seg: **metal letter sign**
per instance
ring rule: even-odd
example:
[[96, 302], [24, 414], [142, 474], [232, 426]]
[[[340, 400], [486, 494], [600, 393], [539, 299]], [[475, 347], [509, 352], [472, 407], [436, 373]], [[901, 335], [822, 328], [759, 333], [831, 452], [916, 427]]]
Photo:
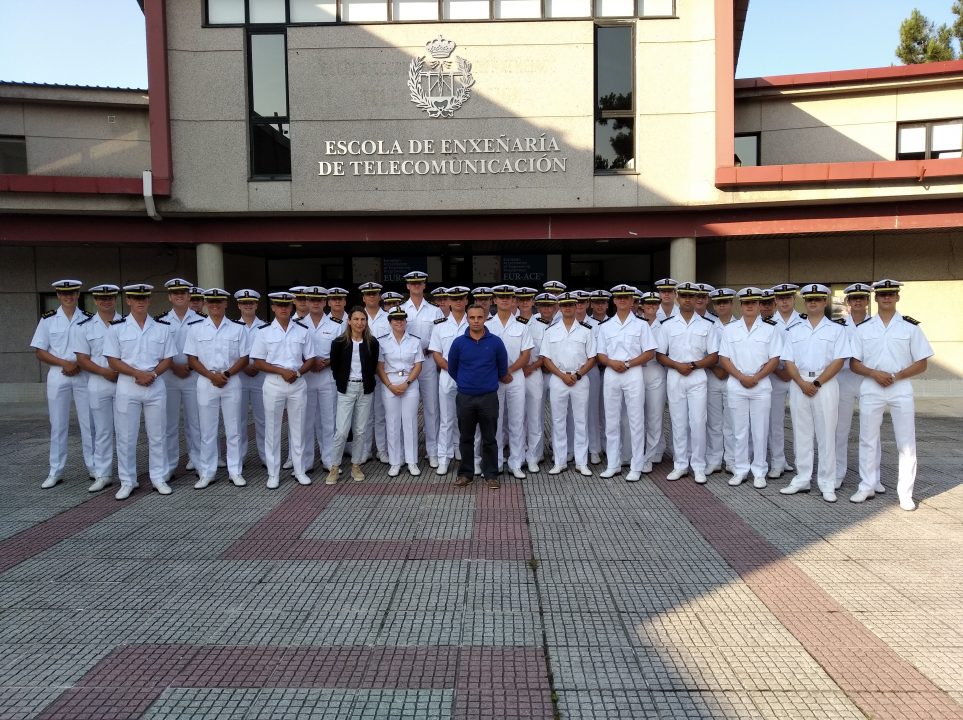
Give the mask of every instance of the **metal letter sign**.
[[413, 59], [410, 64], [408, 82], [411, 101], [431, 117], [450, 118], [471, 96], [471, 91], [474, 81], [471, 71], [471, 63], [463, 58], [456, 56], [454, 60], [448, 59], [456, 46], [455, 42], [444, 39], [440, 34], [436, 39], [426, 43], [427, 54]]

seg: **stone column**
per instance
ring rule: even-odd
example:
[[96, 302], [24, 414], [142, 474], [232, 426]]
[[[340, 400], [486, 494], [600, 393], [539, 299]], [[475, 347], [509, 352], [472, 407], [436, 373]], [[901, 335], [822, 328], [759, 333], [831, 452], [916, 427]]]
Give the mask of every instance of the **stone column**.
[[200, 243], [196, 249], [197, 278], [198, 286], [204, 289], [215, 287], [224, 288], [224, 267], [222, 246], [218, 244], [206, 243]]
[[670, 241], [670, 276], [679, 282], [696, 281], [696, 238], [675, 238]]

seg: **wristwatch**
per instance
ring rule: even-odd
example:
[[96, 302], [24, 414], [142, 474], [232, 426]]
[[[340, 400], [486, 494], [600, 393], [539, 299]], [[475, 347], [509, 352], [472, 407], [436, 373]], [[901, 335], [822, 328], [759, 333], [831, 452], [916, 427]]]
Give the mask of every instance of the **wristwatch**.
[[696, 363], [696, 362], [692, 361], [694, 362], [690, 362], [690, 367], [693, 371], [694, 370], [698, 369]]
[[813, 386], [817, 388], [821, 388], [821, 384], [819, 380], [818, 379], [814, 379], [812, 382]]
[[224, 377], [229, 379], [231, 376], [231, 374], [229, 370], [225, 370], [222, 374], [224, 375]]
[[575, 374], [576, 380], [580, 380], [582, 377], [582, 376], [579, 371], [575, 371], [574, 376]]
[[301, 378], [302, 375], [301, 374], [300, 370], [296, 370], [296, 378]]

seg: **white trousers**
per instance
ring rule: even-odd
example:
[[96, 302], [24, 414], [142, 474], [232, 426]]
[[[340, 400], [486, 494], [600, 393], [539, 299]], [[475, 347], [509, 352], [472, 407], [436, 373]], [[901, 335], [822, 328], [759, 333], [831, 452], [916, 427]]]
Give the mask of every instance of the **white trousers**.
[[603, 388], [606, 441], [607, 469], [620, 469], [622, 449], [622, 411], [623, 403], [626, 411], [631, 442], [631, 470], [641, 472], [645, 456], [645, 399], [643, 374], [640, 366], [619, 373], [607, 368]]
[[507, 461], [509, 468], [520, 468], [525, 460], [526, 454], [525, 408], [526, 404], [526, 379], [522, 371], [512, 373], [513, 380], [507, 384], [499, 383], [497, 393], [499, 409], [496, 437], [498, 447], [497, 460], [498, 467], [502, 466], [505, 460], [505, 448], [506, 440], [509, 450]]
[[179, 441], [181, 406], [184, 410], [184, 432], [189, 460], [197, 467], [199, 462], [200, 432], [197, 408], [197, 385], [198, 375], [192, 371], [187, 378], [179, 378], [169, 371], [165, 378], [167, 396], [166, 413], [166, 449], [168, 461], [168, 474], [173, 473], [178, 465], [180, 454]]
[[[340, 466], [349, 432], [353, 433], [354, 438], [363, 438], [370, 421], [374, 396], [381, 393], [377, 390], [365, 395], [363, 383], [349, 381], [345, 393], [337, 393], [337, 410], [333, 452], [334, 464]], [[360, 440], [351, 444], [352, 463], [358, 465], [362, 464], [367, 453], [367, 448]]]
[[706, 371], [699, 368], [685, 376], [671, 369], [667, 373], [667, 392], [673, 440], [673, 461], [675, 470], [685, 470], [691, 466], [694, 473], [703, 473], [706, 467], [707, 403], [708, 399]]
[[314, 467], [316, 443], [322, 464], [326, 470], [340, 461], [334, 457], [334, 447], [335, 421], [338, 401], [336, 385], [331, 370], [326, 368], [315, 375], [307, 387], [304, 420], [302, 467], [308, 469]]
[[707, 465], [720, 466], [724, 463], [732, 465], [734, 459], [733, 450], [733, 431], [731, 419], [728, 414], [727, 391], [727, 380], [721, 380], [710, 371], [707, 371], [708, 388], [707, 425], [707, 440], [706, 459]]
[[589, 449], [587, 430], [587, 420], [590, 392], [590, 384], [585, 376], [573, 386], [566, 385], [563, 380], [553, 374], [551, 377], [549, 391], [552, 410], [552, 431], [554, 458], [554, 465], [562, 466], [566, 464], [569, 451], [567, 431], [567, 420], [570, 408], [574, 426], [574, 459], [577, 467], [587, 466]]
[[450, 461], [455, 457], [455, 451], [458, 445], [458, 427], [456, 405], [457, 386], [455, 382], [446, 371], [440, 371], [438, 383], [439, 401], [439, 430], [437, 438], [437, 449], [439, 461], [445, 460]]
[[900, 500], [911, 500], [914, 491], [917, 466], [915, 431], [915, 404], [911, 381], [901, 379], [885, 389], [871, 378], [863, 378], [860, 391], [859, 489], [873, 492], [880, 481], [880, 430], [884, 412], [888, 409], [891, 415], [898, 455], [898, 475], [897, 492]]
[[785, 411], [790, 382], [784, 382], [774, 375], [769, 375], [772, 387], [770, 411], [768, 444], [769, 450], [769, 467], [777, 469], [782, 469], [789, 466], [785, 451]]
[[241, 376], [241, 394], [239, 420], [239, 434], [240, 439], [239, 452], [242, 464], [247, 456], [248, 446], [248, 428], [249, 416], [253, 416], [255, 431], [255, 441], [257, 453], [262, 463], [265, 463], [264, 444], [265, 423], [262, 387], [265, 373], [260, 373], [252, 378]]
[[540, 451], [543, 445], [545, 399], [544, 394], [545, 385], [541, 378], [542, 372], [540, 368], [525, 379], [525, 421], [526, 443], [526, 461], [536, 463], [541, 459], [542, 455]]
[[835, 489], [836, 471], [836, 435], [839, 399], [839, 390], [837, 380], [833, 378], [821, 385], [815, 396], [808, 398], [794, 382], [790, 388], [790, 408], [793, 431], [795, 468], [796, 472], [793, 481], [801, 484], [811, 482], [814, 468], [814, 436], [819, 458], [817, 476], [817, 483], [821, 492], [830, 492]]
[[396, 396], [386, 387], [382, 387], [386, 419], [386, 439], [389, 465], [418, 464], [418, 409], [420, 390], [420, 376], [407, 389], [401, 396]]
[[52, 366], [48, 369], [46, 388], [50, 426], [49, 475], [59, 478], [63, 476], [67, 458], [68, 436], [71, 403], [75, 405], [80, 431], [84, 460], [89, 473], [94, 470], [93, 445], [89, 404], [87, 373], [82, 372], [72, 377], [65, 376], [59, 366]]
[[422, 363], [422, 369], [417, 379], [423, 412], [423, 425], [425, 437], [426, 454], [430, 457], [438, 457], [437, 443], [439, 424], [438, 368], [432, 357], [426, 357]]
[[280, 375], [272, 373], [267, 375], [262, 389], [265, 415], [265, 449], [266, 463], [269, 477], [279, 477], [281, 461], [281, 434], [283, 413], [287, 410], [290, 450], [295, 474], [303, 473], [304, 469], [302, 463], [304, 438], [302, 433], [307, 395], [306, 383], [303, 377], [290, 384], [284, 381]]
[[114, 401], [117, 385], [96, 374], [88, 374], [88, 400], [90, 412], [93, 449], [93, 461], [90, 468], [95, 478], [111, 478], [114, 453]]
[[589, 382], [589, 395], [587, 413], [587, 427], [589, 452], [598, 454], [602, 450], [602, 375], [597, 364], [590, 369], [586, 375]]
[[645, 397], [644, 406], [646, 439], [645, 444], [645, 462], [654, 463], [660, 462], [665, 451], [664, 414], [666, 402], [666, 368], [658, 364], [656, 360], [651, 360], [642, 367]]
[[118, 379], [114, 402], [114, 424], [117, 448], [118, 476], [122, 486], [138, 486], [136, 464], [137, 444], [140, 426], [140, 417], [143, 410], [148, 443], [149, 474], [151, 483], [155, 485], [168, 479], [170, 472], [169, 460], [165, 445], [167, 392], [164, 378], [159, 377], [148, 387], [137, 385], [132, 376], [122, 375]]
[[[766, 459], [768, 436], [770, 425], [771, 385], [768, 377], [752, 388], [746, 388], [733, 377], [727, 379], [727, 391], [728, 407], [733, 429], [734, 470], [736, 474], [747, 475], [750, 471], [755, 479], [765, 479], [768, 469]], [[751, 462], [749, 456], [750, 434], [752, 442], [752, 457]]]
[[216, 473], [218, 462], [218, 445], [219, 425], [222, 419], [225, 432], [226, 454], [227, 467], [230, 476], [240, 476], [242, 463], [240, 452], [241, 422], [241, 397], [242, 391], [240, 378], [233, 376], [223, 388], [217, 388], [207, 378], [198, 377], [196, 390], [200, 431], [200, 447], [197, 463], [198, 475], [203, 479], [212, 479]]
[[849, 439], [854, 411], [859, 394], [861, 383], [863, 378], [851, 371], [848, 367], [844, 367], [836, 377], [839, 388], [838, 416], [836, 434], [836, 478], [837, 486], [842, 483], [848, 473], [848, 457]]
[[364, 428], [364, 433], [360, 436], [361, 440], [352, 439], [352, 454], [355, 443], [361, 445], [363, 452], [362, 458], [371, 456], [373, 448], [377, 455], [387, 452], [385, 414], [383, 385], [380, 378], [375, 376], [375, 388], [371, 397], [372, 406], [369, 421]]

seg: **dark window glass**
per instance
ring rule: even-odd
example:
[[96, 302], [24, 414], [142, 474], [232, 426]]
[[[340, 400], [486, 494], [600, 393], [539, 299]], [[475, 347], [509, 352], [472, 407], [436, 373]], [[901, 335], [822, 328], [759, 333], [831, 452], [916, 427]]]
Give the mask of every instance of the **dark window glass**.
[[759, 149], [760, 141], [760, 133], [747, 133], [735, 135], [735, 166], [756, 166], [760, 164], [760, 153]]
[[254, 176], [291, 176], [291, 159], [289, 133], [289, 127], [288, 123], [276, 124], [251, 124], [251, 151], [253, 172]]
[[634, 98], [635, 78], [633, 44], [634, 33], [631, 26], [623, 25], [595, 27], [595, 170], [600, 172], [636, 170], [634, 129], [635, 125]]
[[597, 121], [595, 135], [595, 169], [600, 171], [613, 170], [635, 170], [634, 151], [634, 120], [630, 118], [604, 118]]
[[0, 174], [27, 174], [26, 142], [24, 137], [14, 136], [0, 136]]
[[286, 62], [286, 38], [283, 32], [269, 33], [251, 33], [249, 39], [250, 106], [249, 110], [251, 175], [256, 178], [288, 179], [291, 173], [291, 157], [289, 133]]

